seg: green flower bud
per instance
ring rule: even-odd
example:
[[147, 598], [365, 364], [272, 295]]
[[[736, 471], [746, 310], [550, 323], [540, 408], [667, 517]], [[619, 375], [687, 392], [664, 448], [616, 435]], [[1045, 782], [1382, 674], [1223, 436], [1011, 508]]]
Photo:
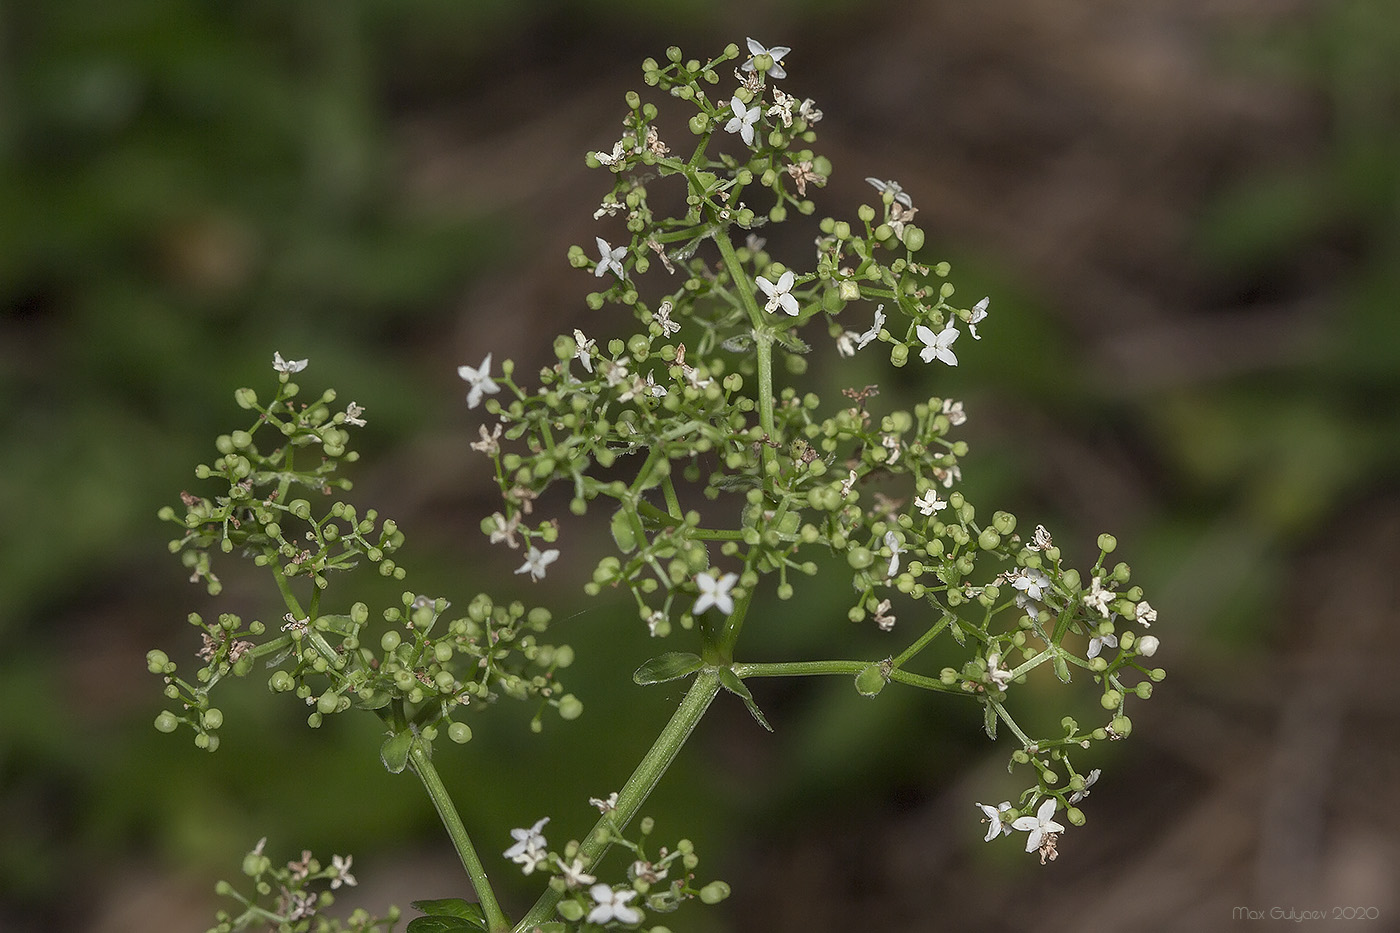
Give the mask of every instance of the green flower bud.
[[386, 652], [392, 652], [399, 647], [402, 640], [401, 636], [397, 631], [391, 630], [384, 633], [381, 639], [380, 646]]
[[147, 653], [147, 661], [148, 669], [151, 673], [160, 674], [166, 673], [166, 666], [170, 663], [168, 655], [164, 652], [158, 649], [153, 649]]
[[565, 920], [574, 923], [578, 922], [584, 915], [585, 910], [583, 905], [577, 901], [571, 900], [563, 900], [558, 903], [556, 910]]
[[559, 714], [566, 721], [577, 719], [583, 713], [583, 703], [572, 694], [567, 694], [560, 698], [558, 706]]
[[916, 252], [923, 247], [925, 240], [925, 234], [920, 228], [914, 225], [906, 225], [904, 231], [902, 240], [906, 248], [912, 252]]
[[853, 547], [847, 551], [847, 559], [849, 564], [853, 569], [860, 570], [866, 569], [873, 563], [874, 559], [872, 552], [868, 549], [864, 547]]
[[992, 550], [999, 546], [1001, 538], [995, 529], [991, 527], [987, 527], [982, 530], [978, 538], [978, 546], [983, 550]]
[[448, 736], [450, 740], [457, 744], [464, 744], [470, 741], [472, 737], [472, 731], [469, 726], [461, 722], [453, 722], [448, 729]]
[[253, 389], [244, 387], [236, 390], [234, 397], [236, 404], [241, 408], [246, 410], [256, 407], [257, 403], [257, 397], [256, 393]]
[[201, 716], [201, 721], [204, 728], [211, 730], [217, 730], [222, 726], [224, 718], [220, 709], [211, 707], [203, 712]]
[[1107, 710], [1117, 709], [1121, 704], [1122, 700], [1122, 696], [1120, 692], [1114, 689], [1110, 689], [1105, 692], [1100, 699], [1100, 703], [1103, 708]]
[[1117, 548], [1117, 542], [1115, 536], [1105, 533], [1098, 537], [1097, 542], [1100, 549], [1105, 553], [1111, 553]]
[[1118, 716], [1111, 721], [1110, 726], [1115, 733], [1121, 737], [1125, 737], [1131, 734], [1132, 728], [1131, 720], [1125, 716]]
[[907, 345], [901, 342], [894, 342], [891, 347], [890, 356], [891, 364], [897, 367], [903, 367], [908, 362], [909, 349]]
[[729, 897], [731, 893], [730, 885], [722, 881], [714, 881], [704, 886], [700, 892], [700, 899], [705, 903], [711, 905], [717, 904]]
[[175, 714], [169, 711], [162, 711], [156, 718], [154, 723], [155, 728], [160, 732], [168, 734], [174, 732], [179, 726], [179, 719]]

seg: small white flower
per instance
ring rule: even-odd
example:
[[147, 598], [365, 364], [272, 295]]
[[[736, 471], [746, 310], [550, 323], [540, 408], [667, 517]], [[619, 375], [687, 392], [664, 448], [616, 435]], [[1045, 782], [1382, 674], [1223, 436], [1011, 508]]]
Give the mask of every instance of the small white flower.
[[1075, 805], [1084, 798], [1091, 795], [1089, 789], [1099, 778], [1101, 770], [1096, 768], [1091, 771], [1085, 780], [1083, 789], [1075, 792], [1071, 795], [1068, 801], [1069, 805]]
[[593, 364], [591, 352], [596, 345], [595, 341], [586, 337], [581, 330], [576, 328], [573, 333], [576, 346], [574, 358], [579, 360], [589, 374], [593, 372]]
[[1145, 600], [1137, 603], [1135, 614], [1135, 619], [1145, 628], [1150, 627], [1151, 624], [1157, 620], [1157, 611]]
[[887, 576], [892, 577], [898, 572], [900, 561], [900, 557], [903, 552], [898, 538], [892, 530], [886, 532], [884, 536], [884, 542], [891, 552], [889, 567], [887, 572]]
[[581, 859], [575, 857], [571, 864], [567, 864], [556, 855], [555, 860], [560, 870], [560, 874], [568, 887], [572, 888], [581, 887], [592, 884], [596, 881], [596, 877], [585, 872]]
[[602, 365], [605, 379], [609, 387], [615, 387], [623, 383], [630, 374], [626, 364], [631, 361], [625, 356], [614, 361], [610, 360], [603, 360]]
[[1106, 634], [1097, 634], [1090, 638], [1087, 654], [1087, 659], [1092, 659], [1098, 656], [1103, 647], [1116, 648], [1118, 645], [1118, 640], [1115, 634], [1110, 633]]
[[865, 180], [879, 191], [882, 195], [888, 191], [892, 194], [892, 199], [907, 208], [912, 208], [912, 198], [902, 188], [899, 183], [892, 180], [887, 181], [868, 176]]
[[665, 879], [668, 875], [668, 869], [658, 867], [649, 861], [638, 859], [633, 862], [629, 870], [630, 877], [653, 884]]
[[738, 132], [746, 145], [753, 145], [755, 134], [755, 125], [761, 114], [761, 110], [757, 105], [748, 109], [737, 94], [732, 97], [731, 108], [734, 115], [725, 126], [725, 131], [731, 133]]
[[611, 792], [606, 799], [594, 798], [589, 799], [590, 804], [598, 809], [600, 813], [605, 813], [616, 809], [618, 804], [618, 792]]
[[625, 279], [625, 271], [620, 261], [628, 252], [627, 246], [611, 247], [609, 242], [600, 237], [595, 237], [596, 245], [601, 255], [595, 268], [595, 277], [602, 277], [610, 268], [619, 279]]
[[509, 830], [515, 843], [502, 853], [507, 858], [521, 865], [523, 873], [528, 875], [546, 863], [547, 855], [547, 842], [541, 831], [549, 821], [549, 817], [543, 817], [528, 829], [521, 828]]
[[588, 890], [596, 905], [587, 916], [587, 922], [592, 923], [603, 924], [615, 919], [624, 924], [639, 923], [642, 915], [635, 909], [627, 905], [638, 893], [630, 889], [615, 891], [606, 884], [600, 883], [593, 886]]
[[992, 653], [987, 657], [988, 673], [989, 679], [999, 688], [1004, 691], [1012, 681], [1012, 672], [1000, 665], [1000, 653]]
[[975, 304], [968, 317], [967, 322], [969, 331], [974, 339], [980, 339], [975, 326], [987, 317], [989, 302], [989, 297], [985, 297]]
[[1110, 603], [1116, 597], [1116, 593], [1103, 587], [1101, 578], [1096, 576], [1092, 579], [1090, 592], [1084, 595], [1083, 602], [1086, 606], [1099, 612], [1105, 618], [1110, 617]]
[[914, 500], [914, 506], [925, 516], [931, 516], [934, 512], [939, 511], [947, 507], [948, 501], [939, 499], [935, 489], [929, 488], [919, 497]]
[[1021, 816], [1012, 823], [1015, 830], [1028, 832], [1029, 835], [1025, 851], [1030, 853], [1041, 847], [1042, 839], [1048, 834], [1056, 834], [1064, 832], [1064, 827], [1053, 819], [1057, 804], [1055, 798], [1049, 798], [1042, 803], [1035, 816]]
[[809, 97], [803, 100], [798, 109], [798, 115], [809, 124], [814, 124], [820, 121], [823, 117], [823, 112], [815, 107], [815, 101]]
[[1043, 525], [1037, 525], [1034, 530], [1029, 548], [1033, 550], [1043, 551], [1051, 547], [1053, 543], [1052, 536]]
[[883, 434], [881, 437], [881, 444], [890, 453], [885, 463], [892, 465], [898, 461], [901, 451], [898, 436], [891, 434]]
[[799, 314], [800, 307], [796, 298], [789, 293], [794, 283], [794, 273], [790, 270], [786, 270], [779, 278], [776, 284], [761, 276], [756, 277], [755, 281], [768, 298], [764, 309], [771, 313], [776, 311], [780, 308], [790, 316], [795, 316]]
[[986, 814], [983, 821], [990, 824], [984, 841], [989, 842], [999, 835], [1009, 835], [1012, 830], [1010, 826], [1003, 823], [1001, 817], [1003, 813], [1011, 809], [1010, 801], [1003, 801], [995, 807], [978, 803], [974, 804]]
[[892, 606], [891, 599], [885, 598], [876, 606], [876, 614], [874, 620], [883, 631], [888, 631], [892, 630], [897, 620], [895, 615], [889, 612]]
[[517, 574], [529, 572], [532, 580], [537, 581], [545, 576], [547, 566], [558, 559], [559, 553], [558, 549], [550, 549], [542, 552], [536, 547], [531, 544], [524, 564], [514, 572]]
[[934, 467], [932, 471], [935, 478], [939, 480], [945, 488], [950, 488], [957, 482], [961, 480], [960, 466], [954, 464], [948, 467]]
[[338, 889], [341, 885], [356, 886], [358, 882], [350, 872], [352, 856], [344, 856], [334, 855], [332, 861], [331, 889]]
[[692, 610], [692, 616], [699, 616], [713, 606], [726, 616], [733, 614], [734, 606], [730, 591], [738, 580], [738, 574], [731, 572], [717, 578], [708, 572], [696, 575], [695, 582], [701, 593]]
[[932, 362], [935, 358], [951, 366], [957, 366], [957, 359], [950, 346], [957, 340], [959, 333], [951, 321], [936, 335], [928, 326], [920, 325], [916, 328], [917, 337], [926, 345], [919, 353], [924, 363]]
[[786, 79], [786, 71], [779, 63], [783, 57], [792, 50], [788, 47], [779, 46], [768, 48], [750, 37], [745, 40], [751, 56], [742, 66], [743, 71], [751, 72], [757, 70], [753, 58], [759, 55], [767, 55], [771, 58], [773, 63], [767, 73], [774, 79]]
[[662, 328], [663, 336], [668, 338], [680, 330], [680, 325], [671, 319], [670, 314], [673, 309], [673, 303], [668, 299], [662, 301], [654, 315], [656, 320]]
[[273, 367], [276, 372], [287, 374], [293, 374], [302, 371], [308, 365], [309, 359], [304, 359], [292, 361], [284, 360], [279, 352], [275, 352], [274, 355]]
[[484, 424], [479, 426], [480, 441], [469, 443], [470, 448], [492, 457], [500, 451], [498, 440], [502, 433], [502, 427], [499, 423], [494, 426], [494, 432], [488, 433]]
[[1043, 599], [1045, 590], [1049, 588], [1051, 582], [1049, 578], [1041, 572], [1027, 568], [1019, 568], [1012, 579], [1012, 586], [1022, 594], [1017, 599], [1018, 606], [1024, 607], [1023, 599], [1039, 602]]
[[360, 427], [364, 427], [367, 423], [361, 416], [365, 411], [364, 407], [359, 405], [352, 400], [347, 406], [344, 419], [345, 423]]
[[494, 544], [504, 541], [513, 549], [519, 547], [515, 537], [519, 522], [519, 517], [513, 514], [508, 521], [499, 511], [491, 516], [497, 527], [490, 532], [490, 542]]
[[475, 368], [466, 365], [458, 366], [459, 377], [468, 382], [471, 388], [467, 397], [468, 407], [473, 409], [481, 403], [483, 394], [496, 394], [501, 390], [491, 377], [489, 373], [493, 354], [488, 353], [479, 367]]
[[793, 118], [792, 112], [797, 103], [796, 99], [773, 87], [772, 92], [775, 103], [764, 112], [771, 117], [778, 117], [785, 127], [791, 127]]
[[966, 422], [966, 415], [961, 401], [956, 401], [949, 399], [945, 399], [942, 404], [941, 409], [941, 413], [948, 417], [949, 423], [954, 426], [959, 426]]
[[1146, 635], [1139, 639], [1136, 644], [1138, 653], [1143, 656], [1149, 657], [1154, 656], [1159, 647], [1159, 640], [1156, 636], [1150, 635]]
[[841, 496], [843, 500], [850, 495], [851, 490], [857, 479], [857, 474], [855, 469], [851, 469], [847, 479], [842, 482], [841, 487]]
[[865, 332], [858, 334], [848, 330], [838, 338], [838, 353], [846, 357], [854, 356], [855, 351], [863, 348], [877, 338], [886, 320], [886, 316], [883, 312], [883, 303], [876, 308], [873, 325]]

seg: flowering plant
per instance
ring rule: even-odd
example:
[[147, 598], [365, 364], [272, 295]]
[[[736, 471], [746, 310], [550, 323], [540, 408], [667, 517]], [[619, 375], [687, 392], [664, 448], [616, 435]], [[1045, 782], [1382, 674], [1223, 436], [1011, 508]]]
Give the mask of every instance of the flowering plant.
[[[619, 791], [591, 802], [601, 816], [586, 838], [551, 848], [546, 817], [514, 832], [501, 857], [546, 880], [536, 904], [511, 922], [433, 760], [440, 738], [466, 744], [481, 713], [502, 698], [525, 701], [570, 721], [584, 708], [561, 682], [575, 652], [548, 639], [550, 612], [477, 595], [455, 614], [448, 599], [407, 592], [383, 611], [336, 602], [333, 574], [369, 566], [397, 580], [403, 533], [394, 522], [344, 502], [340, 463], [354, 461], [350, 429], [366, 425], [360, 405], [337, 410], [332, 389], [305, 403], [293, 379], [308, 363], [274, 358], [278, 388], [266, 402], [249, 388], [235, 394], [252, 423], [217, 439], [219, 458], [195, 472], [227, 489], [208, 498], [184, 494], [184, 514], [162, 510], [183, 532], [170, 546], [216, 595], [211, 553], [240, 550], [270, 572], [287, 608], [281, 626], [189, 617], [203, 635], [202, 667], [187, 681], [164, 651], [147, 656], [176, 708], [157, 717], [161, 731], [192, 727], [198, 746], [214, 750], [223, 716], [209, 696], [220, 679], [271, 666], [270, 689], [303, 699], [311, 726], [352, 709], [371, 711], [384, 725], [380, 757], [388, 771], [415, 773], [438, 809], [476, 896], [420, 902], [409, 933], [637, 927], [666, 931], [652, 919], [694, 898], [714, 904], [730, 892], [724, 881], [698, 882], [698, 858], [687, 840], [651, 849], [652, 821], [636, 818], [653, 788], [719, 693], [735, 694], [763, 728], [771, 728], [748, 685], [763, 677], [842, 676], [872, 699], [893, 682], [978, 705], [989, 737], [1004, 727], [1015, 739], [1010, 763], [1029, 775], [1017, 804], [982, 805], [989, 842], [1018, 830], [1043, 863], [1056, 857], [1060, 835], [1086, 821], [1079, 805], [1100, 773], [1075, 765], [1094, 742], [1129, 736], [1128, 697], [1146, 698], [1165, 672], [1145, 665], [1159, 644], [1147, 631], [1157, 617], [1123, 564], [1107, 565], [1117, 542], [1105, 533], [1090, 571], [1072, 570], [1042, 525], [1022, 536], [1015, 516], [999, 510], [983, 521], [959, 488], [967, 445], [953, 435], [966, 418], [961, 402], [935, 396], [907, 411], [874, 412], [875, 386], [847, 390], [837, 407], [775, 380], [776, 361], [800, 377], [811, 349], [804, 333], [824, 329], [843, 358], [884, 344], [893, 366], [926, 365], [934, 378], [959, 362], [953, 345], [988, 319], [989, 299], [958, 305], [946, 263], [924, 264], [912, 196], [891, 180], [868, 179], [878, 195], [849, 222], [822, 218], [812, 267], [788, 266], [768, 253], [760, 229], [815, 210], [808, 189], [825, 185], [832, 166], [809, 148], [821, 111], [774, 85], [789, 49], [748, 41], [748, 57], [733, 44], [712, 61], [684, 60], [678, 48], [643, 64], [643, 80], [692, 108], [693, 154], [675, 156], [656, 128], [657, 106], [629, 92], [621, 138], [586, 161], [613, 181], [595, 216], [609, 225], [592, 254], [575, 245], [568, 260], [600, 283], [587, 306], [623, 308], [596, 325], [624, 332], [602, 343], [577, 329], [554, 340], [555, 362], [530, 387], [509, 360], [460, 366], [468, 406], [490, 416], [470, 446], [490, 461], [503, 506], [481, 522], [484, 534], [520, 554], [518, 572], [540, 581], [565, 551], [561, 520], [537, 513], [537, 500], [553, 485], [569, 489], [573, 514], [606, 506], [615, 551], [601, 558], [584, 590], [625, 589], [635, 603], [640, 637], [676, 640], [632, 675], [638, 685], [690, 680], [676, 712]], [[759, 661], [744, 658], [739, 643], [756, 595], [768, 590], [781, 601], [824, 566], [850, 575], [849, 620], [883, 630], [894, 644], [880, 657]], [[295, 886], [318, 875], [309, 856], [273, 872], [260, 844], [243, 865], [257, 892], [240, 915], [220, 914], [219, 932], [265, 923], [289, 930], [379, 929], [397, 919], [355, 915], [343, 927], [319, 911], [330, 901]], [[1068, 685], [1076, 673], [1099, 685], [1102, 720], [1084, 725], [1066, 715], [1053, 735], [1031, 736], [1007, 702], [1043, 666]], [[921, 671], [919, 657], [938, 639], [954, 642], [965, 658], [960, 666]], [[684, 212], [673, 218], [652, 210], [653, 187], [673, 182], [684, 196]], [[613, 883], [597, 879], [609, 848], [629, 850], [631, 862]], [[320, 876], [351, 885], [348, 858]], [[738, 86], [710, 97], [729, 69]]]

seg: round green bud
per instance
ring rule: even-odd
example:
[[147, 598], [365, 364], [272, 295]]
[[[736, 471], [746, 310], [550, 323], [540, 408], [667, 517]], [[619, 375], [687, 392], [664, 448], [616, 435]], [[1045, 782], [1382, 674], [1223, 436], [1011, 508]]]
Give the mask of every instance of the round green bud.
[[[682, 50], [675, 46], [671, 46], [666, 49], [666, 55], [669, 60], [674, 63], [679, 63], [683, 58]], [[651, 70], [655, 70], [654, 64]]]
[[997, 531], [1003, 535], [1009, 535], [1015, 530], [1016, 524], [1016, 517], [1009, 513], [1002, 511], [998, 511], [993, 514], [992, 521], [992, 525]]
[[179, 726], [179, 720], [177, 716], [169, 711], [162, 711], [156, 718], [154, 723], [155, 728], [160, 732], [169, 734], [175, 731]]
[[561, 900], [556, 907], [557, 912], [568, 922], [575, 923], [582, 919], [585, 911], [584, 906], [577, 901], [571, 900]]
[[858, 218], [864, 223], [869, 223], [874, 220], [875, 212], [871, 206], [865, 204], [861, 204], [858, 209]]
[[253, 389], [244, 387], [237, 390], [234, 395], [235, 402], [240, 408], [247, 409], [253, 409], [257, 404], [257, 397], [256, 393]]
[[1121, 705], [1122, 699], [1121, 693], [1115, 689], [1109, 689], [1100, 697], [1100, 703], [1103, 708], [1107, 710], [1117, 709]]
[[993, 527], [987, 527], [982, 530], [978, 538], [978, 545], [981, 550], [992, 550], [999, 546], [1001, 542], [1001, 537]]
[[559, 714], [566, 721], [577, 719], [583, 713], [583, 703], [572, 694], [567, 694], [560, 698], [558, 706]]
[[1120, 736], [1125, 737], [1131, 734], [1132, 728], [1131, 720], [1125, 716], [1117, 716], [1111, 721], [1110, 726], [1114, 732]]
[[276, 671], [269, 679], [269, 690], [279, 693], [292, 691], [295, 687], [295, 680], [287, 671]]
[[1115, 537], [1105, 532], [1098, 537], [1097, 542], [1100, 549], [1105, 553], [1111, 553], [1117, 548], [1117, 542]]
[[170, 662], [167, 654], [159, 649], [153, 649], [147, 653], [147, 660], [148, 670], [152, 673], [161, 674], [166, 672], [166, 667]]
[[1155, 682], [1161, 682], [1166, 676], [1166, 670], [1159, 668], [1148, 671], [1148, 676]]
[[316, 705], [317, 711], [323, 715], [329, 715], [336, 712], [340, 699], [339, 695], [332, 690], [328, 690], [319, 697]]
[[1078, 807], [1071, 806], [1066, 809], [1066, 817], [1071, 825], [1078, 826], [1083, 826], [1086, 821], [1084, 814]]
[[213, 730], [217, 730], [222, 726], [224, 719], [223, 713], [220, 709], [211, 707], [203, 712], [201, 716], [201, 722], [206, 729]]
[[401, 635], [397, 631], [391, 630], [384, 633], [380, 642], [381, 648], [386, 652], [393, 652], [398, 648], [402, 641]]
[[914, 225], [906, 225], [904, 231], [902, 239], [905, 246], [909, 251], [916, 252], [923, 247], [925, 239], [925, 234], [920, 228]]
[[908, 362], [909, 349], [907, 345], [901, 342], [894, 342], [891, 347], [890, 356], [891, 364], [897, 367], [903, 367]]
[[464, 744], [470, 741], [472, 737], [472, 731], [467, 724], [460, 722], [453, 722], [448, 729], [448, 736], [451, 741], [458, 744]]
[[717, 904], [729, 897], [731, 893], [730, 885], [722, 881], [714, 881], [704, 886], [701, 890], [699, 895], [702, 902], [711, 905]]
[[1141, 699], [1145, 700], [1151, 697], [1153, 690], [1153, 684], [1149, 681], [1144, 681], [1137, 684], [1134, 689], [1137, 696]]
[[874, 559], [872, 552], [868, 548], [858, 546], [849, 549], [847, 553], [847, 559], [849, 564], [853, 569], [860, 570], [866, 569], [873, 563]]

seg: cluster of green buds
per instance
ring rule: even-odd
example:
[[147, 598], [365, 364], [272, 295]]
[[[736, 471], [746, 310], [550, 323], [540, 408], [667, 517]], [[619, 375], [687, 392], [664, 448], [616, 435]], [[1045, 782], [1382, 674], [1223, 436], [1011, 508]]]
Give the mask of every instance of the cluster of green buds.
[[[825, 185], [832, 165], [810, 148], [821, 111], [776, 86], [788, 48], [766, 48], [751, 39], [733, 89], [711, 97], [725, 63], [740, 60], [735, 44], [710, 61], [686, 60], [678, 48], [643, 64], [643, 79], [691, 108], [692, 153], [676, 154], [657, 128], [658, 107], [630, 91], [620, 139], [585, 160], [612, 177], [595, 217], [616, 230], [596, 238], [597, 258], [575, 245], [568, 260], [608, 286], [587, 296], [590, 309], [619, 305], [635, 324], [630, 335], [595, 341], [580, 328], [555, 340], [556, 364], [540, 371], [538, 389], [521, 383], [508, 359], [498, 382], [489, 375], [490, 359], [461, 373], [496, 422], [473, 446], [492, 460], [504, 505], [482, 525], [493, 541], [531, 548], [522, 571], [537, 579], [561, 550], [540, 551], [532, 541], [558, 542], [561, 524], [533, 514], [535, 501], [555, 483], [570, 488], [575, 515], [607, 501], [617, 552], [601, 558], [585, 589], [626, 588], [652, 637], [699, 627], [699, 652], [667, 652], [636, 673], [649, 684], [713, 668], [767, 726], [742, 679], [770, 675], [851, 673], [861, 694], [874, 697], [891, 681], [973, 699], [981, 705], [990, 737], [1002, 722], [1018, 740], [1012, 761], [1035, 771], [1018, 809], [1002, 808], [1007, 833], [1041, 801], [1065, 806], [1073, 824], [1088, 781], [1068, 760], [1094, 741], [1129, 735], [1128, 697], [1146, 698], [1165, 672], [1144, 664], [1157, 650], [1157, 637], [1144, 633], [1156, 616], [1124, 563], [1105, 565], [1117, 542], [1104, 534], [1098, 560], [1087, 574], [1069, 568], [1043, 526], [1023, 537], [1016, 516], [998, 510], [983, 520], [959, 487], [967, 444], [953, 435], [966, 418], [961, 402], [939, 395], [906, 410], [875, 412], [876, 386], [849, 386], [834, 409], [796, 385], [774, 385], [775, 354], [795, 378], [807, 370], [806, 325], [819, 320], [842, 358], [881, 342], [894, 366], [925, 365], [933, 377], [958, 364], [953, 344], [988, 318], [989, 300], [958, 303], [948, 264], [918, 259], [924, 240], [911, 195], [895, 182], [867, 178], [879, 197], [857, 207], [855, 222], [822, 218], [810, 272], [772, 257], [759, 229], [815, 210], [808, 188]], [[734, 651], [751, 598], [766, 578], [780, 600], [793, 596], [793, 580], [837, 561], [850, 572], [849, 620], [913, 633], [881, 660], [741, 664]], [[1042, 664], [1067, 683], [1076, 667], [1102, 686], [1103, 721], [1083, 727], [1066, 716], [1063, 734], [1032, 738], [1016, 723], [1005, 699]], [[969, 654], [962, 667], [919, 673], [915, 659], [944, 633]], [[1039, 824], [1029, 849], [1053, 858], [1057, 833]], [[652, 209], [658, 196], [686, 205], [677, 217]], [[725, 504], [698, 510], [694, 492]]]
[[215, 924], [207, 933], [236, 933], [243, 930], [276, 930], [280, 933], [389, 933], [399, 918], [399, 911], [392, 907], [383, 918], [357, 908], [344, 920], [329, 917], [323, 912], [335, 902], [334, 891], [344, 886], [353, 886], [358, 883], [350, 871], [352, 858], [337, 855], [324, 867], [309, 851], [302, 851], [300, 858], [283, 863], [274, 862], [265, 852], [265, 837], [243, 858], [242, 873], [254, 886], [251, 895], [242, 893], [233, 883], [219, 881], [215, 893], [238, 902], [237, 911], [218, 910]]
[[381, 752], [386, 767], [401, 772], [414, 741], [429, 746], [441, 731], [458, 744], [472, 738], [467, 716], [502, 697], [537, 701], [536, 730], [547, 708], [570, 720], [581, 714], [581, 702], [560, 687], [556, 673], [573, 662], [572, 648], [542, 641], [551, 614], [519, 603], [499, 604], [484, 594], [474, 597], [461, 615], [451, 616], [449, 600], [407, 592], [376, 616], [363, 601], [331, 610], [331, 573], [371, 564], [383, 576], [402, 581], [406, 571], [392, 559], [405, 540], [396, 523], [333, 496], [351, 484], [336, 475], [338, 464], [355, 460], [348, 428], [363, 425], [363, 410], [352, 402], [344, 411], [331, 412], [335, 393], [329, 389], [311, 403], [298, 403], [299, 387], [290, 378], [306, 361], [284, 362], [278, 354], [273, 363], [279, 375], [276, 393], [264, 406], [251, 388], [235, 394], [238, 406], [255, 413], [251, 425], [217, 438], [218, 460], [195, 469], [198, 479], [217, 482], [227, 490], [206, 498], [184, 493], [184, 514], [164, 507], [159, 516], [180, 526], [183, 534], [169, 544], [214, 595], [222, 588], [212, 568], [213, 553], [237, 551], [271, 573], [287, 607], [281, 624], [270, 626], [226, 612], [212, 623], [193, 613], [188, 620], [203, 633], [199, 667], [190, 681], [182, 677], [166, 652], [154, 649], [146, 656], [150, 671], [164, 678], [166, 695], [178, 708], [160, 713], [155, 726], [166, 733], [188, 724], [199, 747], [215, 750], [224, 715], [210, 700], [211, 690], [225, 676], [245, 676], [260, 666], [272, 669], [267, 685], [275, 693], [293, 693], [310, 707], [307, 724], [318, 728], [325, 718], [355, 708], [375, 711], [390, 733]]

